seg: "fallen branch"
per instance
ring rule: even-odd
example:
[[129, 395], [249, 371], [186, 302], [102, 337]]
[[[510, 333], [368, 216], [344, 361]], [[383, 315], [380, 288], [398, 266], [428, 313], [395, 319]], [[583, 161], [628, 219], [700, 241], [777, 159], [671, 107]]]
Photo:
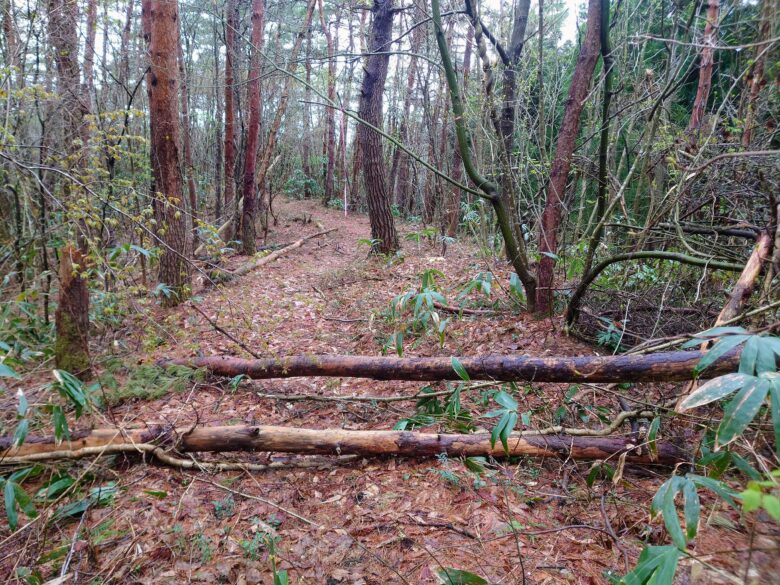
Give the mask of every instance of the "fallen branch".
[[445, 312], [457, 314], [472, 315], [495, 315], [498, 311], [490, 309], [473, 309], [455, 306], [445, 305], [438, 302], [433, 302], [435, 308]]
[[[696, 378], [695, 368], [705, 352], [680, 351], [643, 355], [556, 357], [502, 356], [466, 357], [457, 358], [472, 380], [551, 382], [632, 382], [683, 381]], [[297, 355], [280, 358], [270, 358], [250, 360], [223, 356], [184, 358], [158, 361], [159, 366], [180, 365], [196, 369], [204, 368], [214, 375], [232, 377], [242, 374], [253, 379], [262, 379], [317, 376], [426, 381], [460, 380], [453, 367], [453, 358], [439, 357], [405, 358], [338, 355]], [[738, 365], [738, 352], [732, 352], [720, 358], [705, 371], [705, 375], [711, 377], [735, 371]]]
[[258, 268], [275, 260], [291, 251], [300, 247], [308, 240], [325, 235], [338, 229], [339, 228], [331, 228], [300, 239], [285, 247], [275, 251], [268, 255], [247, 263], [233, 271], [221, 271], [231, 278], [244, 275]]
[[489, 433], [469, 434], [446, 434], [399, 431], [359, 431], [336, 429], [321, 430], [272, 426], [247, 426], [241, 425], [173, 429], [157, 426], [126, 430], [104, 429], [72, 433], [71, 440], [57, 444], [53, 437], [29, 437], [21, 447], [13, 447], [12, 437], [0, 438], [0, 446], [3, 450], [0, 465], [13, 465], [53, 459], [69, 459], [120, 452], [150, 452], [163, 459], [171, 447], [182, 453], [207, 452], [261, 451], [327, 455], [370, 455], [433, 456], [444, 453], [450, 456], [492, 456], [497, 458], [508, 456], [558, 457], [578, 459], [609, 459], [625, 455], [626, 462], [641, 464], [674, 464], [687, 460], [685, 452], [670, 443], [657, 442], [657, 460], [653, 462], [647, 449], [637, 447], [620, 437], [579, 437], [563, 435], [526, 435], [514, 432], [508, 439], [508, 453], [500, 443], [491, 446]]

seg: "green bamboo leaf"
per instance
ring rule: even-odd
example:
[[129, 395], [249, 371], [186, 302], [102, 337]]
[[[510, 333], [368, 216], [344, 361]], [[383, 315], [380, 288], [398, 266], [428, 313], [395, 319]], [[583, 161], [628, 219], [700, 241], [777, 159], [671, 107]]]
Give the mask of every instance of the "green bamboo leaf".
[[514, 411], [509, 411], [509, 416], [506, 424], [503, 428], [500, 435], [501, 440], [504, 450], [507, 455], [509, 454], [508, 440], [510, 435], [516, 424], [518, 417], [517, 413]]
[[509, 410], [517, 410], [518, 404], [514, 398], [509, 394], [502, 390], [497, 393], [495, 397], [495, 401], [500, 405], [504, 407]]
[[510, 411], [505, 411], [502, 417], [493, 429], [490, 439], [491, 443], [491, 448], [495, 448], [496, 443], [501, 435], [502, 430], [507, 423], [509, 419]]
[[462, 364], [456, 357], [451, 357], [451, 364], [454, 370], [458, 376], [460, 378], [464, 381], [470, 381], [470, 377], [467, 372], [465, 368]]
[[687, 478], [683, 484], [682, 492], [684, 500], [683, 506], [686, 529], [686, 535], [688, 540], [692, 540], [696, 536], [699, 522], [701, 505], [699, 496], [694, 482]]
[[22, 377], [10, 367], [0, 362], [0, 377], [7, 377], [19, 379]]
[[8, 524], [11, 530], [15, 530], [18, 525], [18, 515], [16, 509], [16, 494], [14, 489], [14, 485], [12, 481], [6, 481], [4, 488], [4, 500]]
[[760, 341], [758, 336], [750, 336], [750, 337], [745, 344], [740, 357], [739, 372], [752, 375], [756, 372]]
[[755, 383], [744, 386], [734, 399], [728, 403], [724, 409], [724, 416], [718, 428], [716, 436], [716, 449], [725, 446], [734, 440], [747, 428], [758, 412], [768, 392], [769, 384], [765, 379], [760, 379]]
[[777, 368], [775, 353], [771, 344], [771, 339], [764, 337], [756, 336], [757, 342], [756, 371], [757, 375], [763, 372], [775, 372]]
[[750, 382], [754, 383], [758, 380], [753, 376], [741, 373], [730, 373], [710, 380], [689, 395], [680, 403], [679, 408], [681, 412], [707, 404], [720, 399], [743, 387], [746, 384]]
[[780, 375], [775, 374], [769, 381], [769, 391], [771, 400], [770, 409], [775, 438], [775, 447], [776, 453], [780, 458]]
[[442, 568], [437, 572], [441, 585], [488, 585], [488, 582], [483, 578], [473, 573], [462, 570], [450, 568]]
[[736, 496], [736, 492], [720, 481], [712, 478], [690, 473], [685, 476], [698, 486], [703, 487], [718, 495], [731, 506], [735, 508], [737, 507], [734, 498]]
[[26, 438], [29, 431], [29, 420], [25, 418], [25, 419], [20, 420], [15, 430], [13, 439], [13, 443], [15, 447], [20, 447], [24, 442]]
[[621, 583], [625, 585], [673, 585], [674, 576], [678, 562], [681, 553], [675, 546], [648, 546], [641, 553], [636, 567], [624, 577]]
[[724, 338], [720, 340], [710, 349], [705, 354], [699, 361], [695, 369], [697, 374], [701, 373], [719, 358], [727, 353], [750, 338], [750, 336], [744, 335], [732, 335]]

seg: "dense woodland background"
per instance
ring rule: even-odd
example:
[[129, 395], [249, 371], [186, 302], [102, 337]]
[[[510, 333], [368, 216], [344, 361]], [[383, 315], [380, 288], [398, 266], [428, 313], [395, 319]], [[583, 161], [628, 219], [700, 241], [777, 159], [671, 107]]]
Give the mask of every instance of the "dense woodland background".
[[[721, 327], [695, 347], [707, 350], [709, 339], [732, 333], [730, 349], [752, 337], [771, 340], [780, 315], [780, 134], [778, 130], [780, 10], [777, 0], [537, 0], [451, 1], [216, 0], [208, 3], [170, 0], [0, 0], [2, 28], [0, 47], [0, 375], [8, 381], [3, 404], [9, 408], [0, 428], [18, 447], [30, 432], [67, 432], [66, 418], [83, 414], [82, 385], [103, 376], [118, 353], [139, 355], [166, 347], [168, 332], [142, 337], [138, 319], [162, 323], [180, 306], [192, 307], [243, 350], [253, 322], [237, 321], [228, 332], [198, 307], [203, 298], [265, 264], [266, 252], [282, 250], [305, 234], [316, 238], [337, 224], [349, 252], [388, 271], [420, 268], [400, 289], [375, 290], [368, 272], [354, 279], [391, 309], [342, 318], [343, 328], [366, 319], [377, 343], [343, 351], [409, 355], [456, 354], [446, 340], [457, 319], [504, 315], [491, 323], [516, 322], [538, 335], [566, 333], [609, 354], [666, 349], [705, 329]], [[778, 432], [780, 383], [769, 377], [750, 417], [766, 417], [752, 437], [748, 478], [767, 481], [778, 466], [769, 430]], [[6, 509], [28, 511], [16, 489], [27, 475], [6, 478]], [[769, 340], [766, 359], [740, 365], [740, 373], [757, 377], [776, 368]], [[37, 393], [52, 366], [65, 406]], [[476, 267], [476, 275], [445, 289], [440, 281]], [[36, 423], [16, 390], [47, 413]], [[469, 354], [501, 353], [485, 344], [457, 346]], [[566, 343], [544, 350], [549, 356], [583, 351]], [[566, 29], [568, 11], [576, 11], [576, 30]], [[418, 348], [427, 334], [433, 341], [428, 354]], [[500, 403], [519, 426], [517, 408]], [[292, 353], [315, 352], [300, 342]], [[440, 264], [417, 264], [423, 258], [443, 259]], [[374, 335], [375, 316], [385, 329]], [[241, 300], [227, 295], [222, 307]]]

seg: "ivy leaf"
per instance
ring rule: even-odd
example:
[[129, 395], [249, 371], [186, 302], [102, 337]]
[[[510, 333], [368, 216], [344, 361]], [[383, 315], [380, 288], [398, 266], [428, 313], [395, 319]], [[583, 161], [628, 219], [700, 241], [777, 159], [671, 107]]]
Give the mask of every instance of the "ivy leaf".
[[733, 400], [728, 403], [724, 409], [724, 416], [718, 428], [716, 438], [716, 449], [725, 446], [734, 440], [745, 430], [755, 417], [763, 403], [769, 389], [769, 383], [764, 379], [759, 379], [757, 383], [745, 385]]
[[743, 387], [748, 383], [754, 383], [758, 380], [753, 376], [742, 373], [730, 373], [713, 379], [707, 382], [693, 392], [682, 401], [679, 406], [680, 412], [701, 406], [720, 399]]

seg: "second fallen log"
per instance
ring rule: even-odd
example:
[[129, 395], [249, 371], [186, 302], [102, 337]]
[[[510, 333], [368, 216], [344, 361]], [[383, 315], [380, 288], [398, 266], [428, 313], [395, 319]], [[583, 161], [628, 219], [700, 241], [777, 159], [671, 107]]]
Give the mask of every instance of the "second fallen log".
[[13, 447], [13, 438], [0, 438], [0, 465], [17, 464], [34, 461], [104, 455], [116, 452], [154, 452], [155, 444], [162, 450], [173, 447], [180, 452], [262, 451], [328, 455], [398, 455], [414, 457], [433, 456], [444, 453], [450, 456], [511, 456], [556, 457], [591, 460], [606, 459], [616, 461], [619, 456], [626, 454], [626, 462], [640, 464], [675, 464], [687, 459], [686, 453], [673, 444], [659, 441], [656, 445], [657, 457], [651, 457], [647, 447], [637, 449], [624, 437], [586, 437], [562, 435], [534, 435], [510, 434], [506, 453], [500, 443], [491, 446], [489, 433], [467, 434], [450, 434], [376, 430], [311, 429], [274, 426], [211, 426], [175, 429], [151, 425], [141, 429], [101, 429], [72, 433], [71, 440], [57, 444], [52, 437], [29, 437], [21, 447]]
[[[704, 352], [680, 351], [641, 355], [558, 357], [501, 356], [463, 357], [457, 359], [472, 380], [547, 382], [596, 382], [601, 383], [683, 381], [696, 378], [696, 367]], [[316, 376], [370, 378], [380, 380], [407, 380], [422, 381], [459, 380], [452, 357], [405, 358], [336, 355], [298, 355], [285, 357], [248, 360], [221, 356], [160, 360], [159, 365], [180, 365], [198, 369], [203, 368], [215, 375], [233, 377], [241, 374], [254, 379], [263, 379]], [[720, 358], [703, 373], [703, 377], [712, 377], [736, 371], [739, 361], [739, 353], [733, 352]]]

